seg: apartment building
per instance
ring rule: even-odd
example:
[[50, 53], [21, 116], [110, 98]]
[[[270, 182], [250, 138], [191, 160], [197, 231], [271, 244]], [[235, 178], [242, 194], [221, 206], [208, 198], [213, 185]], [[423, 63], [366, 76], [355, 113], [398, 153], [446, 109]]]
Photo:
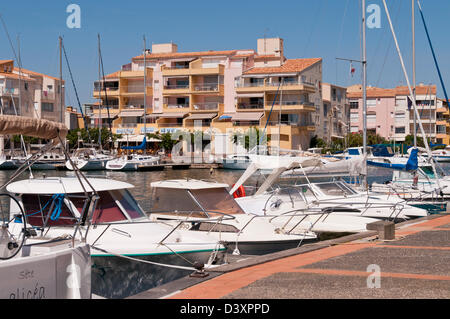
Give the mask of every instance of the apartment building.
[[[64, 86], [62, 92], [60, 89], [60, 80], [54, 77], [28, 70], [15, 67], [13, 60], [0, 60], [0, 103], [2, 114], [26, 116], [50, 120], [58, 122], [65, 122], [64, 114], [65, 110], [64, 105]], [[61, 96], [62, 98], [62, 106], [61, 103]]]
[[450, 145], [450, 113], [448, 104], [445, 99], [437, 99], [436, 120], [436, 142], [439, 144], [443, 144]]
[[[320, 125], [316, 120], [315, 113], [322, 108], [322, 98], [320, 88], [322, 77], [322, 59], [287, 59], [284, 55], [283, 40], [279, 38], [257, 40], [257, 50], [235, 50], [192, 52], [179, 52], [176, 44], [153, 44], [151, 50], [146, 51], [145, 60], [148, 69], [144, 70], [144, 54], [133, 57], [130, 63], [122, 66], [121, 70], [106, 76], [105, 79], [94, 83], [94, 97], [99, 103], [91, 105], [93, 124], [102, 125], [107, 121], [106, 102], [108, 102], [114, 133], [135, 135], [144, 133], [144, 89], [146, 93], [146, 133], [157, 132], [164, 133], [182, 130], [191, 132], [199, 130], [211, 132], [214, 139], [220, 140], [226, 144], [232, 132], [245, 131], [252, 127], [265, 128], [272, 144], [283, 148], [296, 149], [306, 149], [312, 136]], [[144, 83], [144, 71], [146, 76], [146, 83]]]
[[[405, 141], [406, 136], [414, 133], [414, 111], [409, 95], [409, 91], [407, 87], [403, 86], [399, 86], [391, 89], [372, 87], [367, 87], [367, 130], [377, 134], [388, 140], [394, 140], [400, 142]], [[424, 130], [426, 135], [434, 141], [436, 140], [436, 114], [437, 109], [436, 86], [420, 84], [416, 88], [416, 102]], [[355, 132], [362, 131], [363, 127], [362, 108], [362, 88], [360, 84], [347, 88], [347, 96], [349, 101], [350, 113], [350, 132]], [[417, 123], [417, 131], [420, 135], [419, 125]]]
[[[322, 110], [318, 116], [319, 118], [318, 122], [323, 124], [321, 127], [322, 138], [329, 143], [336, 139], [344, 139], [349, 131], [349, 122], [350, 110], [347, 95], [347, 90], [346, 88], [327, 83], [322, 83], [322, 96], [323, 106]], [[320, 131], [316, 128], [316, 132]]]

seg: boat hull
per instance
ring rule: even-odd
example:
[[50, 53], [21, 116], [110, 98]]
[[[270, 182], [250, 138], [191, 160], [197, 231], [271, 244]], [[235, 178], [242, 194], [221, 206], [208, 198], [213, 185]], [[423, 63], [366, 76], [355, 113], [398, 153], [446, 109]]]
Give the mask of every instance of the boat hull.
[[[191, 274], [193, 270], [187, 270], [154, 265], [139, 261], [132, 260], [117, 256], [99, 255], [92, 255], [92, 293], [101, 297], [114, 299], [123, 298], [135, 295], [158, 286]], [[192, 262], [197, 261], [206, 264], [212, 254], [212, 250], [204, 250], [206, 251], [183, 252], [172, 253], [131, 256], [131, 258], [163, 264], [187, 267], [193, 267], [186, 259]]]
[[[302, 240], [297, 239], [293, 240], [285, 240], [263, 241], [239, 241], [237, 244], [237, 249], [241, 255], [263, 255], [277, 252], [289, 249], [297, 248], [299, 246], [307, 243], [316, 242], [317, 238], [306, 237]], [[236, 242], [230, 242], [232, 241], [223, 243], [227, 248], [227, 252], [231, 253], [235, 252], [236, 248]]]

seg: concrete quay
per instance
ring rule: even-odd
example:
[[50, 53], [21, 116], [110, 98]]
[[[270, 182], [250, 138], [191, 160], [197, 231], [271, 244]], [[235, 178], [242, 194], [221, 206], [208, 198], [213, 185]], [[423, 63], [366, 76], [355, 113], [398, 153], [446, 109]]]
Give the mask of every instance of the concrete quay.
[[376, 230], [306, 245], [297, 248], [262, 256], [230, 256], [232, 260], [229, 264], [215, 268], [206, 278], [198, 278], [186, 277], [152, 289], [132, 297], [129, 299], [176, 299], [180, 300], [211, 299], [384, 299], [413, 299], [417, 298], [432, 299], [450, 299], [450, 214], [441, 214], [405, 222], [396, 225], [394, 240], [380, 240]]

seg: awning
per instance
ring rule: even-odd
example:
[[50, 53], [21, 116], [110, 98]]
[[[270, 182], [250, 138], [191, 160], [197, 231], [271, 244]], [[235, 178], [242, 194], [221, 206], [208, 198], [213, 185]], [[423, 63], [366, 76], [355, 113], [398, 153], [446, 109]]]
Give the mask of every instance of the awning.
[[[154, 113], [155, 117], [172, 118], [185, 118], [183, 117], [189, 113], [187, 112], [176, 113], [174, 112], [170, 112], [168, 113], [155, 114]], [[153, 114], [149, 116], [147, 117], [152, 117]]]
[[199, 113], [197, 114], [193, 114], [186, 118], [186, 119], [193, 120], [198, 120], [211, 119], [217, 116], [217, 113]]
[[[92, 119], [100, 119], [100, 113], [95, 113], [91, 116], [89, 117]], [[113, 118], [119, 114], [118, 112], [110, 112], [109, 115], [110, 118]], [[108, 117], [108, 113], [101, 113], [101, 118], [103, 119], [107, 119]]]
[[119, 117], [140, 117], [144, 115], [144, 110], [125, 110], [121, 112], [120, 111]]
[[248, 98], [255, 97], [264, 97], [264, 93], [255, 93], [239, 94], [238, 92], [237, 97], [239, 98], [243, 98], [250, 97]]
[[220, 120], [232, 119], [233, 114], [224, 114], [220, 116], [219, 119]]
[[263, 112], [237, 112], [239, 113], [234, 113], [232, 116], [232, 121], [259, 121], [264, 114]]

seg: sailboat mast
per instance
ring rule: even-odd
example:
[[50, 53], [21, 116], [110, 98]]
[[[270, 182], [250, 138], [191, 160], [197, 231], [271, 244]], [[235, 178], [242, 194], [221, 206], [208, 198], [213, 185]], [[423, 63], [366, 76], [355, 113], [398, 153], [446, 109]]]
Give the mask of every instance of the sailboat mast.
[[60, 117], [61, 123], [64, 123], [64, 111], [63, 98], [62, 71], [62, 38], [63, 37], [59, 36], [59, 72], [60, 77], [59, 82], [60, 104], [61, 111], [61, 115]]
[[[143, 121], [144, 119], [144, 140], [146, 140], [146, 133], [147, 133], [146, 129], [146, 125], [147, 107], [147, 98], [146, 93], [147, 83], [147, 79], [146, 75], [147, 71], [146, 62], [146, 39], [144, 34], [143, 38], [144, 48], [144, 116]], [[146, 155], [146, 144], [143, 151], [143, 154]]]
[[[101, 135], [102, 129], [102, 116], [101, 111], [102, 113], [102, 104], [101, 93], [99, 96], [99, 119], [98, 130], [99, 128], [98, 137], [98, 143], [101, 151], [102, 147]], [[100, 38], [100, 34], [98, 34], [98, 57], [99, 61], [98, 66], [98, 71], [99, 81], [100, 85], [104, 87], [105, 86], [105, 82], [103, 81], [102, 83], [101, 72], [101, 60]]]
[[363, 108], [363, 146], [364, 166], [363, 170], [364, 176], [363, 187], [367, 189], [367, 94], [366, 90], [367, 84], [366, 85], [367, 79], [366, 42], [366, 18], [365, 7], [366, 1], [362, 0], [362, 47], [362, 86]]
[[[412, 79], [413, 83], [413, 97], [415, 101], [416, 99], [416, 78], [415, 47], [415, 0], [412, 0], [412, 67], [413, 75]], [[414, 141], [414, 148], [417, 148], [417, 121], [416, 114], [414, 111], [414, 127], [413, 131]]]

